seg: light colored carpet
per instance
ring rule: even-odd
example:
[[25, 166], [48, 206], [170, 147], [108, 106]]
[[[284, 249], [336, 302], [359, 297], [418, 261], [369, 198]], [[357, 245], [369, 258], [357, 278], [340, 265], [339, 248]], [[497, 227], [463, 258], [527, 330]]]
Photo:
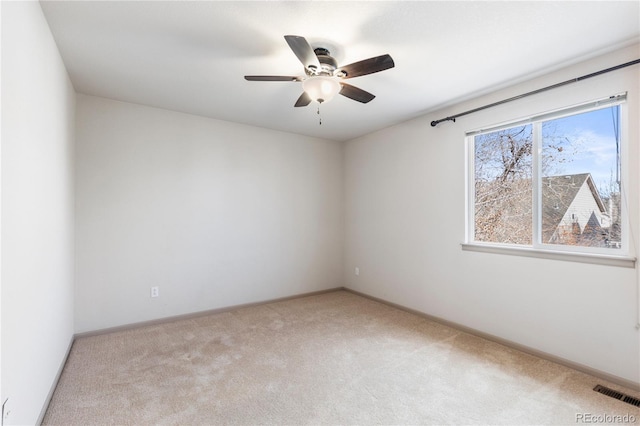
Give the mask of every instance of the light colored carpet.
[[126, 425], [169, 424], [180, 425], [259, 424], [298, 425], [315, 424], [580, 424], [584, 416], [634, 416], [635, 424], [640, 424], [640, 408], [593, 392], [592, 388], [598, 383], [638, 396], [632, 391], [572, 370], [345, 291], [339, 291], [93, 337], [77, 339], [44, 419], [45, 425]]

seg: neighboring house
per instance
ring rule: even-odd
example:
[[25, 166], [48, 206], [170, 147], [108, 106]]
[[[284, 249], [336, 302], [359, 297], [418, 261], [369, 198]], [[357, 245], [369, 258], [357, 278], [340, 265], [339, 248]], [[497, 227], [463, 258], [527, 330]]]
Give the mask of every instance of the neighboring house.
[[611, 217], [596, 187], [592, 177], [589, 173], [546, 177], [542, 179], [542, 239], [544, 243], [604, 247], [615, 245], [610, 236], [612, 224]]

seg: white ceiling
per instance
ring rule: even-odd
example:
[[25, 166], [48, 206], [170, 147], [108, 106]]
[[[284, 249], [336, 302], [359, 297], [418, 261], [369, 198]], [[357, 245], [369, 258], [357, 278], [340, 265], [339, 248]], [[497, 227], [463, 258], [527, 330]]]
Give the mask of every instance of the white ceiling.
[[[640, 40], [640, 1], [501, 1], [489, 2], [401, 1], [389, 2], [259, 1], [146, 2], [41, 1], [42, 7], [77, 92], [279, 130], [337, 140], [347, 140], [420, 115], [434, 109], [579, 60]], [[303, 75], [303, 68], [282, 37], [287, 34], [304, 36], [313, 47], [327, 47], [341, 65], [388, 53], [395, 60], [396, 68], [348, 80], [350, 83], [378, 96], [366, 105], [341, 96], [321, 106], [322, 126], [318, 122], [315, 104], [302, 108], [292, 107], [302, 91], [300, 82], [248, 82], [243, 75]]]

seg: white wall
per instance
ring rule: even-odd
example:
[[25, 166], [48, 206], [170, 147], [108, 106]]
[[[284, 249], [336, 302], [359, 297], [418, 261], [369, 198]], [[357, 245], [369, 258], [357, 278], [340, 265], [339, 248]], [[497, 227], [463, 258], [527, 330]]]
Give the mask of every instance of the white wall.
[[[640, 49], [634, 46], [550, 74], [410, 121], [349, 142], [345, 146], [345, 198], [346, 202], [345, 281], [349, 288], [377, 297], [595, 369], [640, 384], [640, 332], [635, 329], [638, 319], [637, 271], [631, 268], [592, 265], [581, 263], [462, 251], [465, 222], [465, 131], [622, 92], [629, 91], [630, 178], [627, 185], [636, 252], [639, 236], [638, 194], [639, 142], [638, 115], [639, 69], [635, 66], [467, 116], [432, 128], [430, 121], [638, 58]], [[355, 266], [360, 267], [360, 276], [353, 275]]]
[[2, 91], [1, 226], [1, 286], [2, 298], [1, 331], [2, 341], [1, 400], [8, 398], [6, 424], [36, 424], [73, 336], [73, 151], [75, 94], [38, 2], [2, 2]]
[[[338, 143], [78, 94], [77, 104], [76, 239], [77, 256], [76, 283], [76, 332], [83, 332], [166, 317], [299, 294], [342, 286], [343, 228], [342, 146]], [[150, 286], [160, 286], [160, 298], [150, 298]]]

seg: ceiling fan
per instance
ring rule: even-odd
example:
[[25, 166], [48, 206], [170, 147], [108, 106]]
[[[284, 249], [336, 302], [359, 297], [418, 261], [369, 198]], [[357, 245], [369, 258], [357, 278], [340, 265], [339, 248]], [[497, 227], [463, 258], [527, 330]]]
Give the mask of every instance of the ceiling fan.
[[394, 67], [394, 60], [387, 54], [370, 58], [340, 67], [327, 49], [320, 47], [312, 48], [304, 37], [292, 35], [283, 36], [293, 52], [304, 66], [305, 76], [264, 76], [248, 75], [244, 78], [249, 81], [281, 81], [302, 82], [304, 92], [295, 103], [294, 107], [303, 107], [309, 105], [313, 100], [319, 103], [328, 102], [338, 93], [344, 96], [362, 103], [367, 103], [374, 99], [375, 95], [343, 82], [343, 80], [378, 72]]

